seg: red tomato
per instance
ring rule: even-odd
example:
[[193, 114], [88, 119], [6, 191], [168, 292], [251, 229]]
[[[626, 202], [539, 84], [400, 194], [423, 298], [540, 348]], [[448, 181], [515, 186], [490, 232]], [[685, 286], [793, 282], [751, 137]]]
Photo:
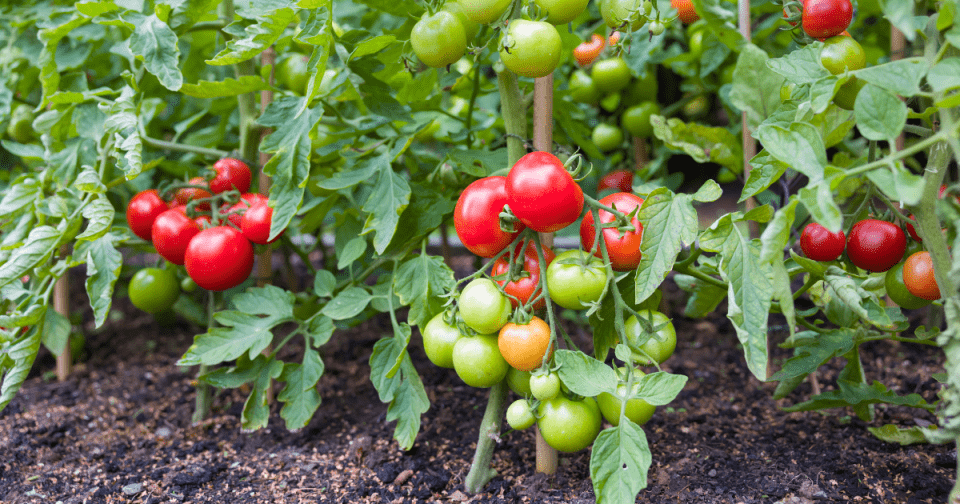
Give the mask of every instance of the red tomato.
[[601, 178], [598, 184], [597, 191], [600, 192], [607, 189], [617, 189], [621, 192], [632, 192], [632, 182], [634, 174], [632, 171], [626, 170], [614, 170]]
[[876, 272], [888, 271], [902, 259], [906, 249], [906, 237], [904, 231], [893, 223], [872, 219], [866, 219], [857, 223], [851, 228], [847, 245], [847, 255], [853, 264], [867, 271]]
[[[187, 205], [190, 201], [204, 198], [208, 198], [213, 195], [207, 190], [196, 188], [182, 188], [176, 191], [175, 198], [176, 202], [182, 205]], [[208, 183], [203, 177], [194, 177], [189, 180], [189, 185], [209, 187]], [[205, 203], [197, 206], [198, 209], [205, 210], [210, 209], [209, 204]]]
[[583, 42], [573, 49], [573, 55], [579, 65], [584, 66], [588, 65], [594, 61], [597, 58], [604, 48], [605, 44], [603, 37], [595, 33], [591, 35], [591, 40]]
[[169, 209], [169, 204], [161, 199], [156, 189], [151, 189], [142, 191], [130, 199], [127, 208], [126, 219], [131, 230], [134, 234], [142, 239], [149, 241], [151, 240], [151, 231], [154, 221], [160, 214]]
[[[636, 269], [641, 259], [640, 247], [642, 239], [643, 228], [635, 214], [630, 221], [635, 230], [622, 233], [616, 228], [603, 228], [603, 235], [613, 270], [626, 271]], [[619, 192], [607, 196], [601, 199], [601, 203], [629, 215], [642, 205], [644, 200], [635, 194], [624, 192]], [[588, 251], [593, 248], [596, 234], [593, 213], [589, 211], [581, 223], [580, 230], [580, 238], [583, 249]], [[605, 210], [599, 210], [598, 215], [603, 224], [615, 221], [615, 216]], [[595, 255], [602, 258], [602, 252], [598, 246]]]
[[513, 241], [524, 226], [517, 222], [517, 230], [513, 233], [508, 233], [500, 229], [499, 215], [507, 201], [506, 185], [506, 176], [491, 176], [474, 181], [464, 189], [457, 202], [454, 213], [455, 229], [460, 240], [468, 250], [481, 257], [493, 257]]
[[268, 200], [267, 196], [256, 193], [245, 193], [241, 195], [240, 200], [228, 209], [228, 220], [238, 228], [241, 226], [241, 220], [244, 212], [251, 207], [259, 203], [266, 203]]
[[189, 276], [202, 288], [213, 291], [223, 291], [239, 285], [249, 277], [254, 263], [254, 250], [250, 242], [238, 231], [227, 226], [216, 226], [200, 232], [190, 241], [186, 251], [184, 265]]
[[694, 8], [693, 4], [691, 0], [671, 0], [671, 6], [678, 10], [678, 18], [685, 24], [690, 24], [695, 22], [700, 19]]
[[526, 154], [512, 167], [506, 179], [506, 192], [509, 205], [515, 216], [528, 227], [540, 232], [554, 232], [564, 228], [578, 219], [582, 213], [584, 201], [583, 191], [557, 157], [547, 152], [538, 151]]
[[[523, 255], [523, 267], [522, 278], [507, 283], [506, 278], [509, 273], [509, 254], [500, 257], [494, 264], [490, 274], [495, 278], [503, 275], [502, 279], [496, 281], [511, 298], [511, 303], [515, 309], [521, 303], [525, 305], [530, 298], [538, 296], [541, 291], [540, 286], [540, 265], [535, 246], [532, 242], [528, 243]], [[544, 247], [543, 252], [547, 267], [553, 261], [555, 254], [551, 249]], [[546, 296], [533, 304], [534, 309], [540, 309], [545, 307]], [[514, 254], [519, 255], [519, 246]], [[520, 257], [515, 257], [518, 262]]]
[[273, 209], [264, 201], [255, 204], [245, 212], [241, 220], [241, 230], [243, 235], [253, 243], [262, 244], [274, 243], [283, 233], [282, 232], [272, 240], [268, 240], [272, 221]]
[[250, 168], [243, 162], [239, 160], [231, 158], [224, 158], [219, 160], [214, 164], [213, 168], [216, 172], [214, 179], [210, 181], [209, 186], [211, 190], [214, 194], [218, 194], [234, 188], [241, 193], [248, 191], [250, 186], [252, 177]]
[[850, 24], [852, 20], [853, 8], [850, 0], [807, 0], [803, 3], [802, 24], [804, 32], [808, 35], [815, 38], [828, 38], [842, 33]]
[[159, 214], [153, 224], [151, 237], [155, 248], [160, 255], [173, 264], [184, 265], [184, 255], [192, 238], [200, 232], [200, 226], [197, 221], [188, 217], [184, 206], [177, 206]]
[[800, 246], [805, 256], [816, 261], [832, 261], [840, 257], [844, 250], [846, 243], [846, 238], [842, 230], [835, 233], [829, 231], [821, 225], [817, 223], [810, 223], [803, 230], [800, 240]]

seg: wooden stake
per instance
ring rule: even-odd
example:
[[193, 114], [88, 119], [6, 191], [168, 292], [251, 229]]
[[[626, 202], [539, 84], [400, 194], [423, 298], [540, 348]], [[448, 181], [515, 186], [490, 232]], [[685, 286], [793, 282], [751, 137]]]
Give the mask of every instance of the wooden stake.
[[[902, 59], [906, 48], [906, 42], [904, 33], [900, 31], [897, 27], [891, 25], [891, 48], [890, 57], [891, 61]], [[902, 131], [896, 139], [895, 143], [897, 152], [903, 150], [905, 143], [905, 135]]]

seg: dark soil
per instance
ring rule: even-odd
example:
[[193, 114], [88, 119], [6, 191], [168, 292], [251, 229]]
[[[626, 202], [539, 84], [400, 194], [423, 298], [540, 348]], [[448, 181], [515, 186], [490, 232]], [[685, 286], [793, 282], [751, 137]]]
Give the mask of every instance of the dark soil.
[[[319, 386], [324, 401], [310, 425], [296, 433], [286, 431], [275, 406], [269, 428], [247, 434], [238, 427], [246, 391], [223, 391], [215, 398], [214, 417], [200, 426], [190, 426], [194, 395], [193, 371], [174, 366], [197, 329], [184, 324], [162, 327], [153, 319], [118, 301], [127, 318], [108, 323], [102, 331], [88, 335], [86, 350], [89, 357], [64, 384], [41, 378], [54, 365], [49, 355], [37, 360], [32, 377], [0, 417], [0, 501], [7, 503], [195, 502], [202, 503], [288, 502], [357, 503], [473, 502], [482, 503], [595, 502], [589, 475], [589, 450], [562, 457], [556, 476], [536, 475], [533, 431], [504, 433], [493, 463], [499, 474], [480, 495], [468, 496], [463, 491], [485, 402], [485, 391], [465, 387], [452, 370], [438, 369], [426, 360], [416, 336], [410, 350], [432, 402], [413, 450], [401, 452], [392, 438], [393, 428], [369, 379], [367, 362], [375, 341], [390, 330], [387, 320], [373, 320], [353, 330], [336, 334], [325, 350], [326, 371]], [[759, 382], [748, 371], [729, 323], [721, 317], [691, 321], [674, 314], [680, 345], [664, 368], [690, 377], [687, 387], [669, 407], [661, 407], [645, 428], [654, 457], [646, 488], [637, 502], [676, 503], [945, 502], [956, 470], [956, 455], [949, 445], [898, 445], [879, 442], [849, 410], [786, 414], [777, 408], [809, 397], [811, 388], [806, 382], [784, 402], [771, 400], [773, 385]], [[864, 363], [869, 379], [877, 379], [902, 394], [917, 392], [933, 402], [938, 388], [931, 374], [941, 371], [939, 348], [880, 342], [864, 349]], [[875, 426], [891, 423], [907, 427], [937, 420], [922, 410], [878, 407]], [[829, 389], [842, 363], [822, 367], [819, 381]], [[576, 334], [588, 349], [587, 334]]]

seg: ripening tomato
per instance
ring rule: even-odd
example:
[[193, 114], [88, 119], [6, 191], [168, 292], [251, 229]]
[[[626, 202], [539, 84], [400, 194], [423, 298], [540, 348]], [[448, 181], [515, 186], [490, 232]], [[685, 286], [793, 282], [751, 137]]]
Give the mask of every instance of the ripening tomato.
[[519, 19], [514, 19], [509, 23], [502, 39], [499, 52], [500, 58], [506, 68], [520, 76], [537, 78], [552, 74], [558, 65], [561, 57], [562, 41], [556, 28], [548, 22]]
[[805, 256], [813, 260], [822, 262], [835, 260], [841, 256], [846, 245], [846, 238], [842, 230], [835, 233], [831, 232], [818, 223], [811, 223], [806, 226], [801, 234], [800, 243], [801, 248]]
[[[611, 264], [614, 270], [625, 271], [636, 269], [641, 259], [640, 245], [642, 241], [643, 227], [634, 212], [642, 205], [644, 200], [632, 193], [621, 192], [609, 195], [601, 199], [601, 203], [628, 215], [633, 214], [630, 224], [634, 229], [622, 233], [618, 228], [604, 228], [602, 232]], [[589, 251], [593, 249], [596, 235], [596, 229], [592, 210], [583, 219], [580, 226], [580, 238], [583, 249]], [[599, 210], [598, 214], [602, 224], [609, 223], [615, 221], [615, 216], [605, 210]], [[598, 257], [604, 257], [599, 245], [594, 253]]]
[[498, 347], [502, 356], [510, 366], [522, 371], [531, 371], [540, 367], [544, 358], [551, 346], [550, 328], [548, 324], [538, 317], [533, 316], [527, 324], [521, 324], [510, 322], [503, 326], [500, 330], [498, 338]]
[[579, 65], [584, 66], [588, 65], [596, 59], [605, 47], [604, 38], [594, 32], [591, 36], [591, 41], [584, 41], [575, 48], [572, 53]]
[[154, 221], [160, 214], [169, 209], [169, 204], [165, 201], [161, 199], [156, 189], [149, 189], [138, 193], [130, 200], [127, 206], [126, 219], [131, 230], [134, 234], [144, 240], [151, 241], [151, 232]]
[[920, 251], [909, 256], [904, 262], [902, 277], [905, 286], [911, 294], [926, 300], [935, 300], [941, 298], [941, 293], [935, 278], [931, 255], [926, 251]]
[[467, 46], [466, 32], [456, 15], [449, 11], [440, 11], [432, 15], [426, 14], [413, 26], [410, 41], [414, 52], [423, 63], [431, 67], [444, 67], [456, 62], [465, 54]]
[[803, 8], [801, 24], [805, 33], [811, 37], [818, 38], [826, 38], [841, 34], [852, 22], [853, 8], [851, 0], [806, 0], [803, 4]]
[[[522, 260], [523, 264], [520, 274], [520, 278], [516, 278], [509, 282], [505, 279], [509, 276], [510, 265], [509, 260], [509, 254], [502, 255], [493, 265], [490, 273], [492, 277], [497, 278], [496, 282], [510, 298], [512, 306], [516, 308], [520, 305], [526, 305], [531, 298], [537, 297], [540, 293], [540, 281], [541, 273], [540, 264], [535, 245], [531, 242], [526, 245]], [[550, 265], [556, 255], [549, 247], [543, 247], [544, 260], [546, 261], [546, 267]], [[532, 305], [536, 311], [545, 307], [546, 295]], [[518, 245], [515, 255], [520, 256]], [[517, 262], [521, 261], [521, 257], [516, 257]]]
[[502, 176], [491, 176], [476, 180], [467, 186], [459, 196], [454, 212], [454, 223], [457, 234], [464, 246], [473, 253], [482, 257], [493, 257], [513, 241], [525, 226], [518, 222], [513, 233], [506, 232], [501, 229], [499, 216], [508, 200], [506, 185], [507, 178]]
[[614, 170], [604, 175], [600, 180], [598, 184], [597, 191], [598, 193], [605, 190], [612, 189], [616, 189], [622, 192], [632, 192], [632, 184], [634, 173], [629, 170]]
[[698, 21], [700, 17], [695, 10], [692, 0], [671, 0], [671, 6], [677, 9], [679, 18], [683, 24], [690, 24]]
[[577, 220], [582, 212], [584, 202], [583, 191], [557, 157], [547, 152], [537, 151], [525, 155], [511, 168], [505, 184], [508, 203], [515, 216], [528, 227], [539, 232], [554, 232], [564, 228]]
[[846, 249], [848, 257], [855, 266], [871, 272], [881, 272], [886, 271], [902, 260], [906, 249], [906, 237], [904, 231], [894, 223], [872, 219], [865, 219], [857, 223], [851, 228]]
[[906, 288], [903, 277], [904, 263], [900, 262], [885, 273], [884, 283], [887, 294], [892, 301], [902, 308], [909, 309], [918, 309], [929, 305], [932, 301], [918, 297], [912, 293]]
[[158, 215], [153, 224], [151, 234], [151, 240], [158, 253], [168, 261], [174, 264], [183, 265], [185, 253], [192, 238], [200, 232], [200, 225], [197, 220], [188, 218], [185, 207], [177, 206]]
[[266, 204], [268, 200], [267, 196], [256, 193], [244, 193], [241, 196], [239, 201], [231, 206], [227, 211], [229, 221], [238, 228], [241, 226], [242, 217], [246, 210], [258, 203], [262, 203]]
[[269, 239], [272, 222], [273, 210], [266, 202], [258, 202], [245, 211], [241, 220], [241, 232], [248, 240], [254, 243], [264, 245], [275, 242], [279, 237], [283, 235], [283, 231], [271, 240]]
[[210, 189], [215, 195], [229, 190], [234, 189], [241, 193], [247, 192], [250, 188], [252, 176], [250, 168], [243, 162], [239, 160], [231, 158], [224, 158], [219, 160], [213, 165], [213, 169], [216, 173], [215, 177], [209, 182]]
[[184, 263], [187, 273], [200, 287], [212, 291], [223, 291], [241, 284], [250, 276], [254, 262], [254, 252], [252, 244], [239, 231], [227, 226], [216, 226], [202, 231], [191, 239], [184, 257]]

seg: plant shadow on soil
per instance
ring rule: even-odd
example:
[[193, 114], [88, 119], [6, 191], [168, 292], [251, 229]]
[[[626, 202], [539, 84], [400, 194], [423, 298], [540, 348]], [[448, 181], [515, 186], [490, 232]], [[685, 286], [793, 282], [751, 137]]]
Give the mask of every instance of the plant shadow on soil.
[[[451, 370], [436, 368], [426, 359], [416, 331], [409, 350], [432, 402], [413, 449], [403, 453], [392, 439], [394, 424], [386, 422], [386, 411], [369, 379], [368, 360], [376, 340], [391, 331], [389, 319], [381, 316], [335, 336], [323, 349], [326, 369], [318, 387], [324, 402], [306, 429], [287, 432], [274, 404], [268, 429], [242, 433], [239, 422], [247, 391], [224, 390], [215, 397], [213, 418], [199, 426], [190, 426], [194, 395], [193, 371], [174, 366], [198, 329], [182, 322], [161, 327], [153, 317], [136, 311], [125, 299], [115, 301], [115, 309], [129, 315], [87, 336], [86, 351], [90, 356], [65, 383], [44, 380], [41, 374], [53, 368], [53, 358], [42, 353], [19, 394], [0, 416], [0, 502], [9, 503], [191, 502], [196, 503], [294, 502], [363, 503], [469, 502], [476, 503], [587, 503], [596, 501], [589, 477], [589, 450], [562, 456], [556, 476], [536, 475], [534, 432], [503, 432], [492, 463], [499, 474], [480, 495], [463, 493], [487, 393], [464, 385]], [[894, 445], [877, 440], [848, 409], [788, 414], [776, 408], [809, 398], [812, 388], [805, 382], [784, 401], [771, 399], [774, 384], [763, 384], [749, 373], [731, 325], [721, 315], [693, 321], [682, 317], [680, 293], [668, 289], [679, 340], [677, 353], [663, 365], [665, 370], [689, 376], [687, 386], [669, 407], [660, 407], [645, 429], [653, 455], [647, 485], [636, 501], [647, 503], [747, 503], [870, 502], [913, 503], [946, 501], [956, 467], [956, 455], [950, 445]], [[915, 392], [932, 402], [940, 385], [931, 377], [942, 368], [939, 348], [884, 342], [863, 347], [867, 379], [877, 379], [902, 395]], [[926, 411], [880, 406], [873, 427], [889, 423], [905, 427], [937, 421]], [[819, 380], [829, 390], [843, 361], [821, 367]], [[590, 349], [589, 333], [572, 325], [568, 329], [582, 349]], [[85, 306], [85, 296], [78, 290], [73, 306]], [[781, 362], [790, 354], [777, 348], [773, 358]], [[281, 358], [296, 360], [296, 350], [285, 350]], [[770, 333], [777, 343], [785, 335]]]

